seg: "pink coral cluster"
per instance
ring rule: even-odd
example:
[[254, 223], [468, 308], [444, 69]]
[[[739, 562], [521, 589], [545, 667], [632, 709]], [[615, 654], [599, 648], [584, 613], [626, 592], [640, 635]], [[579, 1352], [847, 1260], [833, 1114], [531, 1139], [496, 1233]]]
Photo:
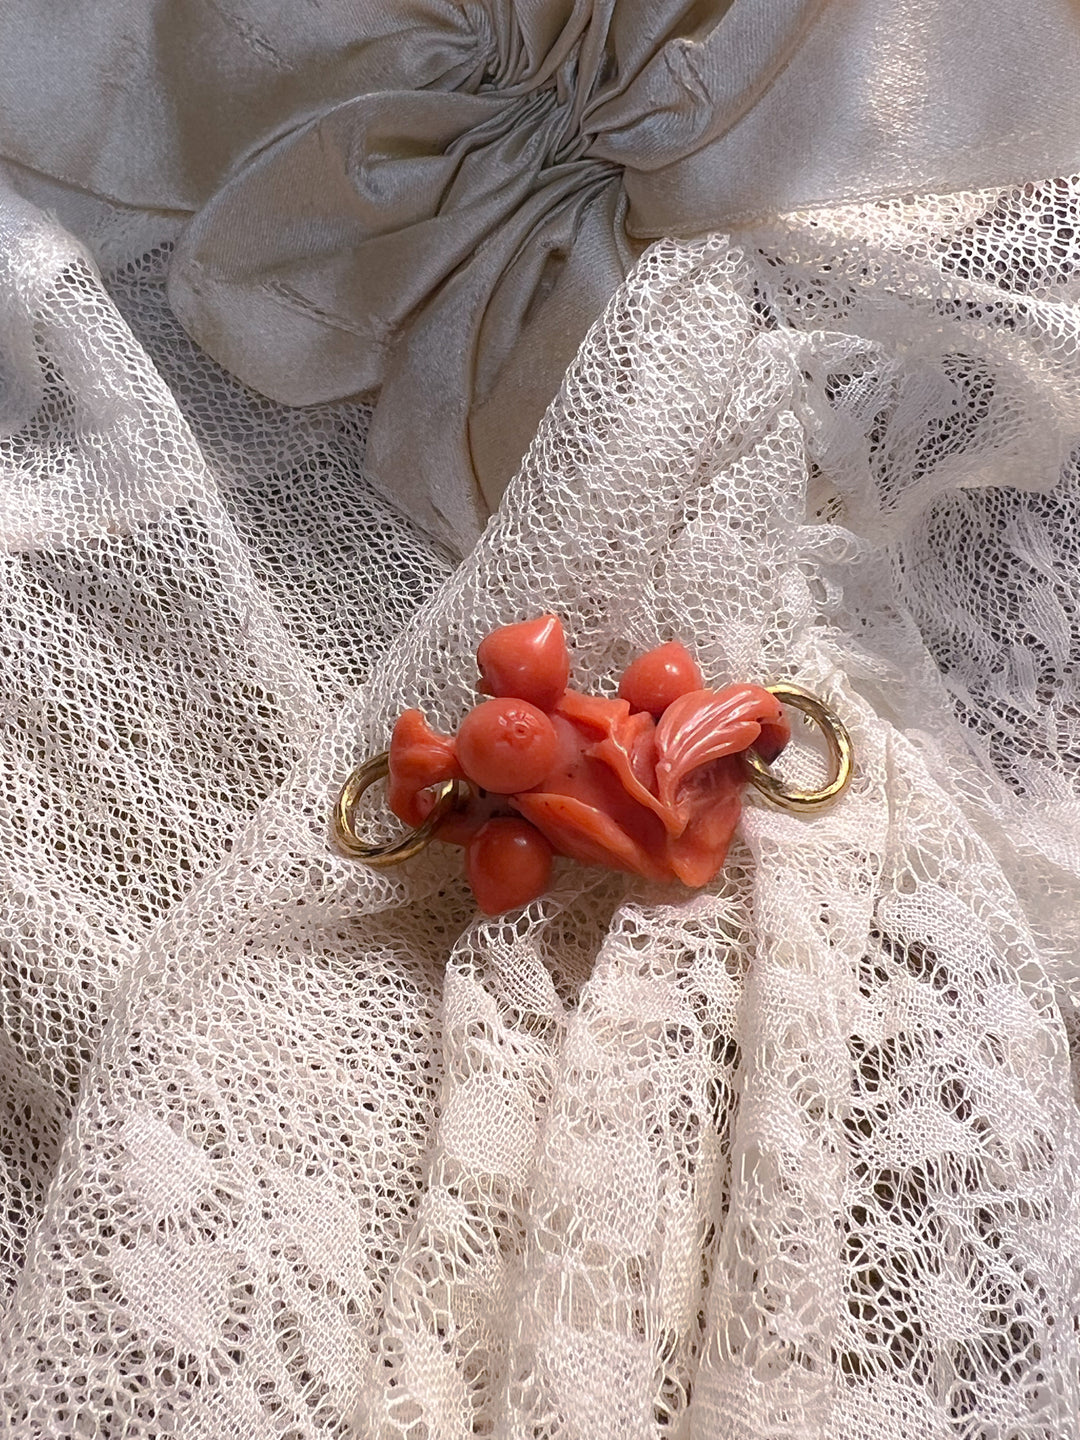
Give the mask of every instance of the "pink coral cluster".
[[786, 745], [790, 732], [779, 701], [761, 686], [743, 684], [710, 691], [687, 648], [674, 641], [641, 655], [623, 674], [617, 700], [588, 695], [569, 688], [570, 659], [561, 622], [552, 614], [492, 631], [477, 649], [482, 692], [490, 697], [468, 712], [455, 737], [436, 733], [417, 710], [406, 711], [396, 723], [389, 753], [389, 806], [407, 825], [420, 825], [433, 804], [432, 787], [453, 778], [471, 783], [469, 800], [440, 824], [436, 837], [465, 847], [467, 875], [481, 909], [491, 915], [529, 902], [547, 889], [554, 853], [657, 880], [702, 887], [720, 870], [739, 818], [746, 773], [741, 754], [752, 746], [764, 760], [772, 760]]

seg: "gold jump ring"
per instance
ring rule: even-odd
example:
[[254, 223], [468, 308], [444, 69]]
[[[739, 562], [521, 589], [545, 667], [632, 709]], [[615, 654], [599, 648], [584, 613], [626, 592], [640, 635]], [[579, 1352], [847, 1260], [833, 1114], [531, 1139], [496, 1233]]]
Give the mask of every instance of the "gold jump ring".
[[831, 757], [833, 772], [832, 778], [820, 789], [809, 791], [800, 790], [787, 786], [751, 748], [745, 755], [751, 784], [774, 806], [798, 813], [811, 813], [828, 807], [843, 793], [852, 779], [854, 761], [852, 743], [849, 732], [841, 720], [819, 697], [797, 685], [786, 683], [764, 687], [783, 704], [799, 710], [815, 722], [823, 735]]
[[464, 799], [465, 787], [459, 780], [448, 780], [437, 787], [435, 803], [422, 824], [395, 841], [373, 844], [363, 840], [355, 829], [356, 810], [361, 799], [369, 787], [389, 774], [389, 753], [384, 751], [361, 764], [351, 773], [341, 790], [334, 808], [333, 825], [334, 838], [343, 851], [376, 867], [388, 867], [409, 859], [419, 853], [430, 843], [439, 824]]

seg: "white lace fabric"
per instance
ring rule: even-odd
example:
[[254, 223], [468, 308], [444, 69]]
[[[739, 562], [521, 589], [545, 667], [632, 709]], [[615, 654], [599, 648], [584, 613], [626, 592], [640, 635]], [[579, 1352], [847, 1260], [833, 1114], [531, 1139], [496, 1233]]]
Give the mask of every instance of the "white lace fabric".
[[[655, 245], [594, 327], [479, 547], [455, 570], [363, 483], [363, 409], [285, 410], [247, 394], [187, 343], [164, 305], [159, 254], [117, 260], [103, 284], [75, 254], [44, 264], [40, 224], [4, 280], [23, 408], [3, 442], [3, 972], [4, 1314], [0, 1378], [11, 1435], [557, 1440], [1066, 1440], [1080, 1416], [1079, 1136], [1070, 1049], [1077, 981], [1078, 474], [1080, 312], [1074, 267], [1080, 184], [1066, 182], [798, 213], [734, 236]], [[607, 692], [632, 654], [669, 637], [692, 644], [708, 681], [794, 679], [825, 696], [852, 728], [859, 770], [851, 792], [828, 814], [804, 819], [750, 805], [722, 880], [693, 896], [563, 864], [549, 896], [503, 918], [476, 918], [455, 852], [435, 845], [406, 867], [371, 871], [333, 852], [327, 822], [335, 789], [408, 704], [452, 727], [473, 697], [475, 644], [495, 625], [550, 609], [564, 617], [580, 686]], [[810, 775], [821, 762], [801, 731], [787, 773]]]

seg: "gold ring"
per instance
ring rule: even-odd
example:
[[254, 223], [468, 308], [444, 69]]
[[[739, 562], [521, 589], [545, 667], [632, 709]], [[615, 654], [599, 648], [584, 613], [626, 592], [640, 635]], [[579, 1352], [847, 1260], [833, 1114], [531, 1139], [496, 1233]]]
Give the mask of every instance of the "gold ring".
[[389, 774], [389, 753], [384, 751], [361, 764], [349, 776], [339, 794], [333, 813], [333, 831], [336, 842], [343, 851], [376, 867], [388, 867], [409, 859], [419, 853], [430, 843], [439, 824], [464, 798], [466, 787], [458, 780], [447, 780], [437, 788], [435, 803], [422, 824], [395, 841], [373, 844], [361, 839], [355, 828], [356, 809], [361, 799], [369, 787]]
[[797, 790], [786, 785], [752, 749], [745, 752], [750, 781], [772, 805], [798, 813], [809, 813], [823, 809], [834, 803], [847, 787], [853, 775], [853, 747], [849, 732], [841, 720], [818, 696], [794, 684], [778, 684], [764, 687], [783, 704], [799, 710], [814, 721], [824, 736], [832, 760], [833, 776], [822, 788], [811, 791]]

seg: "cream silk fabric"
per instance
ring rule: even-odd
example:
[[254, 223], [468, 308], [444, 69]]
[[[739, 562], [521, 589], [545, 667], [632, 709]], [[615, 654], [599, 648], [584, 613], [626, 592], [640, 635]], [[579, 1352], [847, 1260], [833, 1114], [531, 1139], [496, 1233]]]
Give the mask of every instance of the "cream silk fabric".
[[806, 0], [330, 0], [316, 7], [277, 0], [84, 0], [60, 7], [37, 0], [8, 0], [0, 17], [0, 153], [46, 174], [130, 206], [196, 213], [173, 258], [169, 298], [188, 332], [251, 387], [287, 404], [307, 405], [379, 390], [366, 463], [372, 480], [430, 531], [460, 551], [468, 548], [517, 464], [583, 335], [647, 241], [665, 234], [695, 234], [815, 203], [996, 184], [1080, 165], [1080, 17], [1069, 0]]

